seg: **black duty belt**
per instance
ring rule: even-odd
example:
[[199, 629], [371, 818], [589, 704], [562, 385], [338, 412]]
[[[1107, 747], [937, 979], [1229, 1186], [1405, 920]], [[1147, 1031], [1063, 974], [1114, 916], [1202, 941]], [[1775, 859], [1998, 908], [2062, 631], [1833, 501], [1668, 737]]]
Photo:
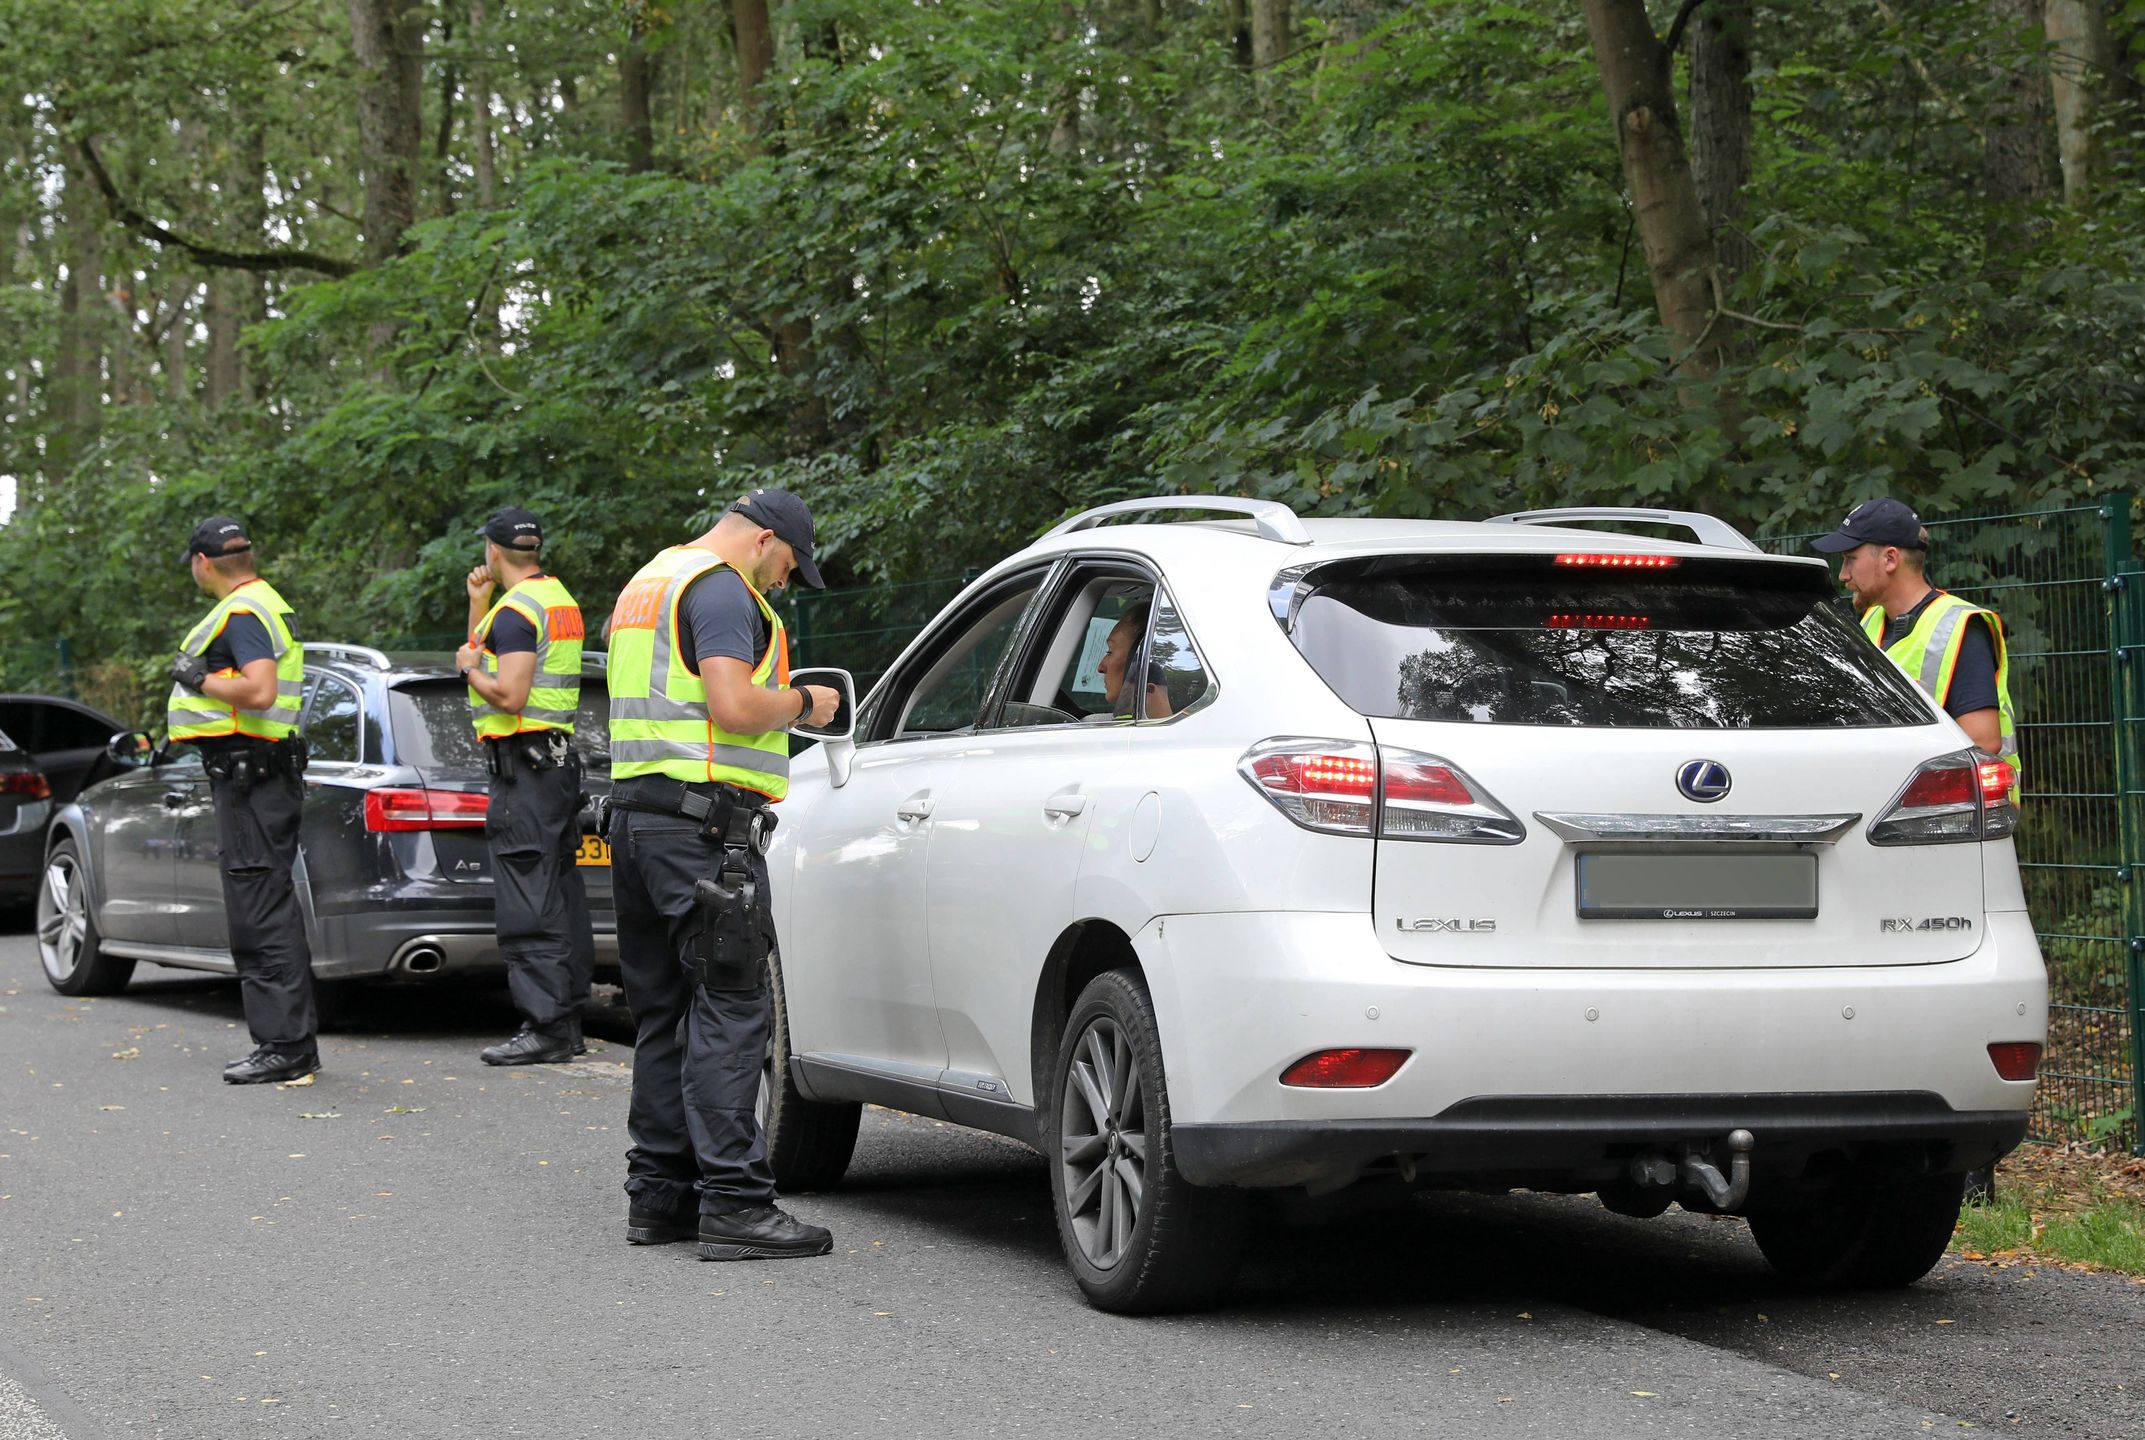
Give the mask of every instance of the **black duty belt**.
[[766, 837], [773, 829], [775, 819], [771, 803], [759, 793], [719, 782], [684, 782], [666, 777], [639, 777], [616, 783], [606, 801], [609, 809], [683, 817], [701, 825], [704, 834], [732, 848], [750, 848], [763, 853]]

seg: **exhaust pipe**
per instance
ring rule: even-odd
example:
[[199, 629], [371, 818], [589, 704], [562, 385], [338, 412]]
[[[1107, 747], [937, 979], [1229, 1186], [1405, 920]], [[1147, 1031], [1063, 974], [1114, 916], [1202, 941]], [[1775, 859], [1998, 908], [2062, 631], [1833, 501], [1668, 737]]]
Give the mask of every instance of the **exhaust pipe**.
[[428, 975], [443, 970], [446, 958], [438, 945], [427, 942], [419, 942], [407, 947], [399, 958], [399, 968], [406, 973], [416, 975]]

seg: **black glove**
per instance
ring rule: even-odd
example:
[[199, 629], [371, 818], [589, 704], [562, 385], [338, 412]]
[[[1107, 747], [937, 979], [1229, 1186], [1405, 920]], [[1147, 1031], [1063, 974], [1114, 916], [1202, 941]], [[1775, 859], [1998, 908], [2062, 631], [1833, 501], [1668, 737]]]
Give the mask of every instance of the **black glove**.
[[179, 686], [197, 693], [201, 693], [208, 674], [208, 667], [205, 656], [182, 654], [176, 656], [170, 668], [172, 678]]

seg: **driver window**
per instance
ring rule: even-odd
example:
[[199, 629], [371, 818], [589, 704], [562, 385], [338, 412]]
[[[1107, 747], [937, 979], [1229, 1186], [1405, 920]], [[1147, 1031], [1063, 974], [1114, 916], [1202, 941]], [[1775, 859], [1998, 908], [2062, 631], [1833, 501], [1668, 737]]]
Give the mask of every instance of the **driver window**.
[[1031, 677], [1015, 689], [997, 722], [1001, 728], [1168, 719], [1205, 694], [1204, 672], [1169, 599], [1146, 578], [1120, 574], [1097, 574], [1074, 586], [1032, 663]]

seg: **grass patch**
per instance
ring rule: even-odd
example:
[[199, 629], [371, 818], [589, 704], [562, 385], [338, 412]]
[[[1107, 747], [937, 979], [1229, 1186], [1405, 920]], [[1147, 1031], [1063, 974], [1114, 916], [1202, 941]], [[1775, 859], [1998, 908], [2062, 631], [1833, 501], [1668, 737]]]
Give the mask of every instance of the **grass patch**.
[[2034, 1215], [2025, 1203], [2016, 1199], [2000, 1198], [1997, 1203], [1983, 1206], [1962, 1206], [1959, 1231], [1954, 1243], [1960, 1249], [1985, 1255], [2022, 1250], [2033, 1241]]
[[2134, 1274], [2145, 1273], [2145, 1208], [2133, 1203], [2114, 1202], [2097, 1206], [2073, 1216], [2051, 1218], [2046, 1224], [2038, 1241], [2040, 1249], [2066, 1260]]

